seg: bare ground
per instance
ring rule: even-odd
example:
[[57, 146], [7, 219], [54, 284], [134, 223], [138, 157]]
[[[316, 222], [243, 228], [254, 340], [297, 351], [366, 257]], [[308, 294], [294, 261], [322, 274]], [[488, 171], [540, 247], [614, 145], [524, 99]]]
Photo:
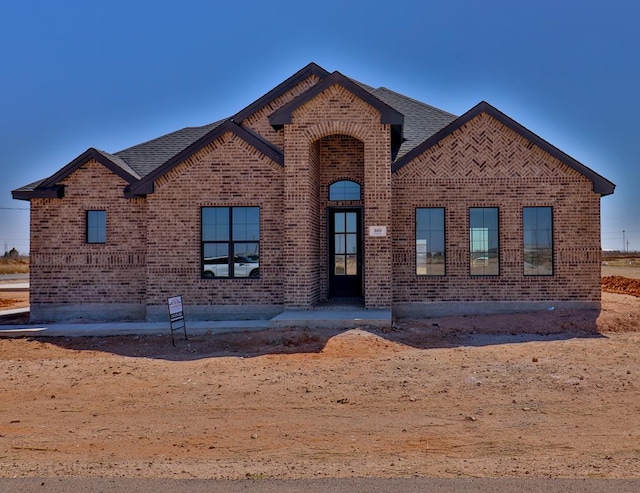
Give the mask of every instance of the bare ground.
[[427, 475], [437, 477], [471, 476], [640, 478], [640, 298], [603, 292], [603, 311], [587, 313], [557, 310], [532, 314], [399, 321], [389, 332], [363, 329], [343, 331], [286, 329], [213, 336], [195, 336], [172, 347], [168, 336], [144, 337], [0, 339], [0, 476], [103, 476], [201, 478], [288, 478]]

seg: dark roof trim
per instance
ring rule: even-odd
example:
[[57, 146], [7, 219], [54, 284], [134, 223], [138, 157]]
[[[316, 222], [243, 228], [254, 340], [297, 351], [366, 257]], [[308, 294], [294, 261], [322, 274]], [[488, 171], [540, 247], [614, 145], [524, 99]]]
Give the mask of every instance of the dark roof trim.
[[64, 195], [64, 185], [58, 185], [53, 187], [43, 188], [39, 187], [35, 189], [31, 190], [24, 190], [18, 189], [12, 191], [12, 198], [19, 200], [29, 200], [37, 198], [62, 198]]
[[278, 164], [284, 165], [284, 159], [282, 151], [266, 142], [256, 134], [230, 120], [227, 120], [206, 134], [140, 180], [125, 189], [125, 195], [129, 197], [134, 196], [138, 196], [153, 193], [155, 180], [227, 132], [232, 132], [260, 152]]
[[130, 184], [136, 181], [140, 178], [125, 170], [122, 166], [129, 166], [120, 159], [112, 156], [113, 160], [104, 152], [94, 148], [90, 148], [56, 173], [43, 181], [36, 189], [37, 190], [54, 186], [67, 177], [87, 162], [93, 159], [105, 166], [108, 169], [122, 178]]
[[329, 72], [318, 65], [312, 62], [284, 81], [254, 102], [237, 113], [231, 119], [239, 124], [244, 120], [288, 91], [292, 89], [306, 79], [313, 75], [321, 79], [329, 76]]
[[281, 127], [282, 125], [291, 123], [292, 113], [298, 108], [311, 100], [325, 90], [333, 85], [338, 84], [380, 112], [380, 123], [402, 126], [404, 122], [404, 116], [399, 112], [376, 97], [355, 82], [336, 71], [324, 79], [277, 110], [269, 116], [269, 120], [272, 126], [276, 128]]
[[489, 115], [551, 155], [586, 177], [592, 181], [594, 192], [604, 196], [612, 194], [615, 188], [614, 184], [602, 176], [581, 163], [518, 123], [485, 101], [482, 101], [463, 115], [410, 151], [397, 161], [392, 167], [392, 173], [397, 171], [433, 146], [480, 114], [485, 113]]

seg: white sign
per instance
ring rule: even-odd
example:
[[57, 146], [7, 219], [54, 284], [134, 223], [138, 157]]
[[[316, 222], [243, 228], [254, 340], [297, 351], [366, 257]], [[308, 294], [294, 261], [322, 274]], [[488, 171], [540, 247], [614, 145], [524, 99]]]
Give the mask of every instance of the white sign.
[[182, 301], [182, 297], [180, 296], [176, 296], [174, 297], [168, 298], [168, 303], [169, 313], [170, 315], [174, 315], [183, 312]]
[[387, 235], [387, 227], [385, 226], [370, 226], [369, 229], [369, 236], [384, 237]]

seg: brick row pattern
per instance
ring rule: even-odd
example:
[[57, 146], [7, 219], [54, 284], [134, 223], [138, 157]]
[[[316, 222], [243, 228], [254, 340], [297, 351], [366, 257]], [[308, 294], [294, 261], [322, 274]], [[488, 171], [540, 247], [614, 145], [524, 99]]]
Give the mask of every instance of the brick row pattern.
[[[31, 204], [31, 244], [30, 295], [32, 304], [45, 306], [53, 304], [76, 303], [144, 303], [146, 296], [145, 263], [146, 253], [146, 202], [142, 199], [124, 199], [123, 192], [126, 182], [95, 161], [89, 161], [62, 182], [65, 188], [65, 197], [61, 199], [32, 199]], [[107, 210], [107, 244], [86, 244], [86, 210]]]
[[281, 149], [284, 147], [284, 133], [282, 129], [275, 131], [269, 122], [268, 117], [275, 111], [290, 101], [316, 84], [319, 80], [318, 76], [312, 75], [262, 108], [258, 110], [252, 115], [245, 119], [242, 124], [250, 128]]
[[[394, 302], [534, 301], [556, 300], [575, 301], [598, 301], [600, 297], [600, 219], [599, 196], [592, 191], [592, 183], [586, 178], [548, 154], [486, 114], [481, 114], [393, 175], [394, 266]], [[523, 276], [522, 208], [527, 206], [553, 206], [554, 228], [554, 277]], [[496, 277], [472, 277], [469, 273], [469, 254], [468, 211], [470, 207], [498, 207], [500, 219], [500, 275]], [[415, 211], [416, 207], [445, 207], [447, 275], [443, 277], [421, 277], [415, 275]]]
[[[327, 259], [326, 254], [326, 185], [335, 177], [363, 180], [365, 229], [368, 224], [389, 224], [391, 210], [390, 177], [390, 127], [380, 124], [380, 116], [377, 111], [338, 85], [333, 85], [293, 112], [291, 124], [285, 126], [285, 179], [284, 188], [285, 220], [285, 305], [301, 308], [310, 307], [326, 296]], [[369, 307], [391, 307], [391, 238], [365, 238], [365, 305]], [[353, 157], [363, 162], [364, 174], [351, 166], [340, 174], [325, 146], [343, 139], [337, 136], [348, 136], [352, 138], [346, 145], [363, 149], [363, 158]]]
[[[230, 132], [223, 135], [157, 181], [154, 193], [148, 196], [148, 216], [147, 261], [148, 305], [162, 305], [168, 296], [180, 293], [190, 304], [205, 305], [282, 304], [282, 280], [283, 276], [281, 244], [282, 233], [282, 166], [270, 160]], [[260, 279], [201, 279], [201, 208], [210, 206], [259, 206], [261, 219]]]

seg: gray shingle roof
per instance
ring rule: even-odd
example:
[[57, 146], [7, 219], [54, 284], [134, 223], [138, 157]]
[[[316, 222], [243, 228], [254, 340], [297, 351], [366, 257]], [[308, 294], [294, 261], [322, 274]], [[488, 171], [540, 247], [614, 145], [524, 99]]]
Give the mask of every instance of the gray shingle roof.
[[396, 156], [396, 160], [421, 143], [455, 120], [457, 116], [392, 91], [386, 88], [382, 87], [369, 91], [375, 96], [404, 115], [405, 116], [403, 134], [404, 139]]
[[139, 177], [143, 177], [157, 168], [179, 153], [225, 121], [224, 119], [210, 124], [199, 127], [188, 127], [131, 147], [117, 152], [113, 155], [123, 161], [131, 167]]
[[[321, 79], [315, 90], [322, 87], [324, 81], [336, 79], [359, 93], [363, 90], [378, 100], [372, 100], [365, 94], [365, 99], [378, 106], [395, 118], [392, 130], [392, 144], [396, 153], [393, 166], [396, 170], [443, 135], [454, 121], [461, 125], [465, 116], [459, 118], [455, 115], [382, 87], [374, 88], [335, 72], [330, 74], [320, 67], [312, 63], [237, 114], [243, 118], [234, 123], [233, 119], [224, 119], [204, 126], [184, 128], [112, 154], [91, 148], [57, 173], [46, 179], [38, 181], [15, 190], [14, 197], [27, 200], [38, 195], [53, 196], [60, 191], [56, 190], [57, 181], [80, 165], [82, 160], [91, 157], [98, 159], [132, 184], [133, 189], [139, 184], [154, 180], [154, 176], [173, 165], [198, 146], [198, 142], [213, 130], [225, 124], [241, 125], [245, 137], [265, 150], [266, 154], [282, 159], [282, 151], [262, 137], [242, 125], [242, 119], [270, 102], [286, 90], [311, 74]], [[613, 192], [612, 184], [563, 153], [559, 156], [595, 182], [605, 184], [598, 188], [604, 190], [604, 194]], [[518, 131], [545, 144], [537, 137], [513, 121]], [[493, 107], [478, 106], [480, 110], [490, 111], [503, 118]], [[299, 95], [297, 99], [287, 104], [292, 106], [296, 101], [304, 99], [305, 95]], [[403, 133], [401, 142], [399, 136], [400, 127]], [[510, 124], [511, 120], [504, 116], [504, 120]], [[551, 152], [556, 149], [547, 144]], [[353, 83], [360, 87], [354, 89]], [[464, 115], [473, 114], [473, 110]], [[311, 87], [309, 94], [314, 93]]]
[[[409, 151], [456, 119], [455, 115], [405, 96], [385, 88], [373, 88], [355, 80], [353, 81], [378, 99], [404, 115], [404, 140], [396, 157], [397, 160]], [[227, 120], [221, 120], [201, 127], [188, 127], [114, 153], [113, 157], [118, 158], [131, 168], [138, 176], [143, 177], [153, 171], [203, 136]]]

